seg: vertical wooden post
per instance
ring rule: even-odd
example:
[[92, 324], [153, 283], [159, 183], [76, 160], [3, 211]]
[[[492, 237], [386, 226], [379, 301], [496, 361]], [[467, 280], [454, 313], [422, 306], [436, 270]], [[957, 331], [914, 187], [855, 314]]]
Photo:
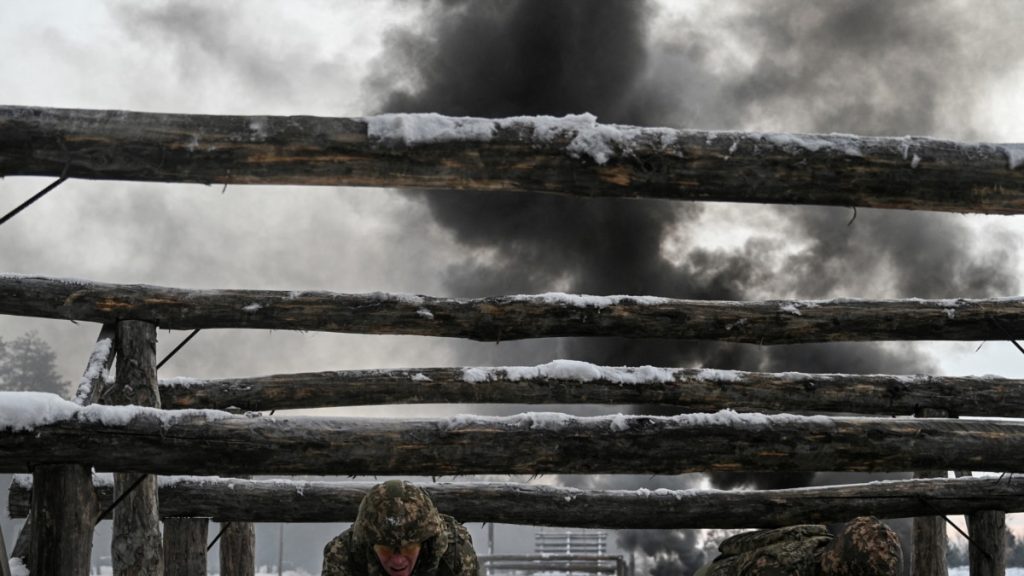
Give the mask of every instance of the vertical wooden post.
[[165, 518], [164, 523], [164, 554], [165, 576], [205, 576], [207, 564], [207, 550], [208, 528], [209, 522], [207, 518]]
[[[948, 572], [946, 557], [948, 543], [947, 538], [945, 520], [940, 516], [930, 516], [928, 517], [914, 517], [913, 522], [913, 541], [912, 574], [916, 576], [947, 576]], [[918, 411], [914, 416], [937, 418], [948, 417], [948, 412], [944, 410], [924, 408]], [[940, 470], [920, 471], [914, 474], [914, 478], [948, 477], [948, 472]]]
[[[115, 500], [131, 488], [130, 493], [114, 508], [113, 515], [112, 561], [115, 576], [162, 576], [164, 567], [158, 508], [156, 476], [136, 473], [116, 473], [114, 477], [114, 496]], [[131, 404], [154, 407], [160, 407], [156, 370], [156, 325], [141, 321], [120, 321], [117, 327], [117, 372], [113, 388], [106, 393], [105, 403], [115, 405]]]
[[10, 562], [9, 564], [4, 534], [2, 528], [2, 524], [0, 524], [0, 576], [10, 576]]
[[1006, 566], [1006, 536], [1005, 513], [1001, 511], [982, 511], [966, 515], [969, 534], [973, 543], [969, 548], [970, 576], [1005, 576]]
[[220, 576], [255, 576], [255, 535], [254, 524], [247, 522], [232, 522], [226, 526], [219, 543], [220, 565]]
[[[78, 465], [46, 465], [33, 470], [33, 486], [45, 486], [33, 500], [32, 508], [17, 539], [12, 557], [19, 558], [32, 573], [50, 574], [88, 575], [95, 521], [98, 512], [98, 501], [93, 487], [90, 467]], [[98, 393], [113, 358], [111, 343], [115, 337], [115, 326], [107, 324], [102, 327], [75, 397], [77, 403], [87, 405], [94, 399], [90, 391]], [[37, 522], [32, 519], [37, 515], [42, 519]]]
[[39, 465], [33, 472], [33, 492], [31, 513], [33, 517], [29, 555], [30, 562], [28, 566], [32, 574], [56, 574], [74, 576], [88, 576], [89, 572], [95, 519], [99, 512], [90, 468], [80, 465]]
[[31, 570], [30, 552], [32, 537], [32, 516], [31, 511], [26, 517], [21, 529], [15, 542], [11, 557], [20, 559], [25, 566]]

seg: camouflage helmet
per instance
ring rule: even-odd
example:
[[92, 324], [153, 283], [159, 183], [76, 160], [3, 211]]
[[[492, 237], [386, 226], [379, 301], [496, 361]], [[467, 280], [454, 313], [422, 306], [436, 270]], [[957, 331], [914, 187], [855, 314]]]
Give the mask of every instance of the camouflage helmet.
[[443, 520], [430, 498], [423, 490], [407, 482], [399, 480], [391, 480], [374, 486], [362, 500], [353, 529], [355, 535], [368, 545], [381, 544], [397, 548], [407, 544], [423, 542], [443, 532]]

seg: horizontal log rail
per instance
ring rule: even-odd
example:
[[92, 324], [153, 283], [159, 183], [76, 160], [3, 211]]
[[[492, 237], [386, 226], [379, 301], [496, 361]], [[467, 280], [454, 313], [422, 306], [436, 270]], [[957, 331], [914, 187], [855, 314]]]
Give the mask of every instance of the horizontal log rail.
[[4, 106], [0, 108], [0, 175], [65, 176], [90, 179], [205, 183], [331, 185], [434, 189], [535, 191], [591, 197], [642, 197], [688, 200], [827, 205], [1011, 214], [1024, 212], [1024, 149], [1019, 145], [970, 144], [913, 137], [900, 138], [700, 131], [601, 125], [593, 117], [484, 119], [446, 117], [430, 114], [348, 118], [190, 115]]
[[335, 371], [210, 380], [183, 378], [161, 380], [159, 388], [163, 408], [225, 409], [232, 406], [251, 411], [390, 404], [454, 403], [666, 405], [693, 412], [713, 412], [724, 409], [747, 412], [839, 413], [913, 415], [923, 408], [939, 409], [952, 416], [1024, 417], [1024, 380], [993, 377], [971, 377], [744, 372], [732, 370], [604, 367], [581, 362], [561, 360], [538, 366], [500, 367], [383, 369]]
[[[703, 490], [591, 490], [513, 483], [444, 483], [422, 484], [440, 510], [464, 522], [491, 522], [509, 524], [611, 529], [766, 528], [797, 524], [843, 522], [865, 514], [887, 519], [942, 514], [961, 514], [984, 510], [1024, 513], [1024, 478], [1009, 476], [1002, 478], [919, 479], [779, 490], [735, 491]], [[186, 477], [161, 477], [159, 487], [161, 517], [208, 517], [220, 521], [273, 522], [353, 522], [361, 500], [373, 482], [323, 482]], [[19, 519], [29, 510], [31, 476], [16, 476], [9, 490], [10, 516]], [[97, 480], [96, 489], [103, 509], [111, 502], [112, 484]]]
[[637, 296], [582, 296], [553, 293], [470, 299], [460, 299], [381, 293], [355, 294], [253, 290], [196, 290], [145, 285], [108, 284], [82, 280], [0, 274], [0, 314], [108, 323], [128, 319], [152, 322], [165, 329], [244, 328], [454, 337], [485, 341], [495, 341], [548, 337], [605, 336], [717, 340], [758, 344], [782, 344], [831, 341], [902, 340], [993, 340], [1024, 338], [1024, 298], [933, 300], [890, 300], [756, 301], [740, 302], [673, 299]]
[[[23, 472], [38, 464], [82, 463], [102, 471], [208, 475], [281, 474], [354, 475], [423, 475], [597, 473], [671, 474], [714, 471], [864, 471], [959, 470], [1024, 471], [1024, 423], [992, 420], [838, 417], [723, 413], [670, 416], [625, 416], [578, 417], [557, 413], [528, 413], [506, 417], [459, 416], [439, 419], [285, 418], [236, 416], [214, 411], [170, 411], [136, 407], [78, 406], [49, 394], [0, 392], [0, 432], [8, 420], [18, 424], [0, 435], [0, 472]], [[20, 422], [16, 413], [46, 415], [29, 424]]]

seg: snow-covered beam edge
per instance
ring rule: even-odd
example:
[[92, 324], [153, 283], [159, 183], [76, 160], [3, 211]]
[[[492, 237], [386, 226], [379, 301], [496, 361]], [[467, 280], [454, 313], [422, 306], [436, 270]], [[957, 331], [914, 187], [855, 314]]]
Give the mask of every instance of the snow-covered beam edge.
[[237, 328], [418, 335], [496, 341], [546, 337], [603, 336], [713, 340], [760, 344], [782, 344], [833, 341], [904, 340], [996, 340], [1024, 338], [1024, 298], [867, 300], [862, 299], [733, 301], [686, 300], [647, 296], [593, 296], [553, 293], [462, 299], [391, 293], [348, 293], [251, 290], [203, 290], [141, 285], [113, 284], [76, 279], [0, 274], [0, 314], [110, 323], [127, 319], [151, 322], [164, 329]]
[[987, 470], [1001, 472], [1024, 472], [1024, 423], [1013, 421], [906, 418], [872, 418], [747, 414], [729, 411], [671, 416], [616, 415], [580, 417], [559, 413], [527, 413], [506, 417], [464, 415], [441, 419], [279, 418], [198, 410], [163, 410], [131, 406], [79, 406], [51, 394], [0, 392], [0, 472], [23, 472], [38, 464], [82, 463], [103, 471], [214, 475], [423, 475], [595, 473], [668, 474], [715, 471], [838, 471]]
[[570, 360], [557, 360], [539, 366], [382, 369], [334, 371], [209, 380], [182, 377], [160, 380], [161, 406], [168, 409], [227, 409], [231, 407], [252, 411], [389, 404], [456, 403], [663, 405], [694, 412], [712, 412], [728, 408], [740, 412], [850, 413], [880, 415], [913, 415], [923, 408], [942, 410], [951, 416], [1024, 417], [1024, 380], [995, 377], [959, 377], [920, 375], [769, 373], [711, 369], [682, 369], [651, 367], [611, 367]]
[[[901, 480], [779, 490], [737, 491], [703, 490], [591, 490], [517, 483], [470, 482], [421, 484], [441, 511], [466, 522], [490, 522], [511, 524], [613, 529], [764, 528], [797, 524], [841, 522], [865, 515], [887, 518], [966, 513], [984, 510], [1024, 513], [1024, 478], [963, 478], [951, 479]], [[230, 478], [181, 476], [159, 478], [160, 513], [162, 517], [208, 517], [220, 521], [275, 522], [353, 522], [362, 498], [374, 483], [279, 480], [243, 480]], [[12, 518], [22, 518], [29, 508], [33, 481], [30, 475], [18, 475], [10, 486], [9, 512]], [[109, 475], [98, 475], [94, 481], [102, 509], [110, 505], [113, 490]]]
[[358, 118], [193, 115], [7, 106], [0, 106], [0, 176], [27, 175], [96, 179], [229, 184], [284, 184], [364, 186], [396, 188], [536, 191], [592, 197], [641, 197], [689, 200], [828, 205], [1011, 214], [1024, 212], [1024, 145], [964, 143], [917, 137], [868, 137], [839, 134], [802, 134], [699, 131], [600, 124], [590, 113], [563, 117], [461, 118], [427, 114], [396, 114]]

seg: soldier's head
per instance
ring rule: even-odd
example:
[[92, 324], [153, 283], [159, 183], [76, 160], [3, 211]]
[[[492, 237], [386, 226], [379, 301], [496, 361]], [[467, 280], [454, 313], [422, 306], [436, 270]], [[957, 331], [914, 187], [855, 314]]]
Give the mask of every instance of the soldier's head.
[[441, 533], [443, 529], [442, 518], [427, 494], [421, 489], [407, 482], [396, 480], [391, 480], [373, 487], [361, 502], [357, 518], [353, 526], [354, 535], [372, 547], [383, 568], [391, 576], [409, 576], [414, 568], [423, 544]]

